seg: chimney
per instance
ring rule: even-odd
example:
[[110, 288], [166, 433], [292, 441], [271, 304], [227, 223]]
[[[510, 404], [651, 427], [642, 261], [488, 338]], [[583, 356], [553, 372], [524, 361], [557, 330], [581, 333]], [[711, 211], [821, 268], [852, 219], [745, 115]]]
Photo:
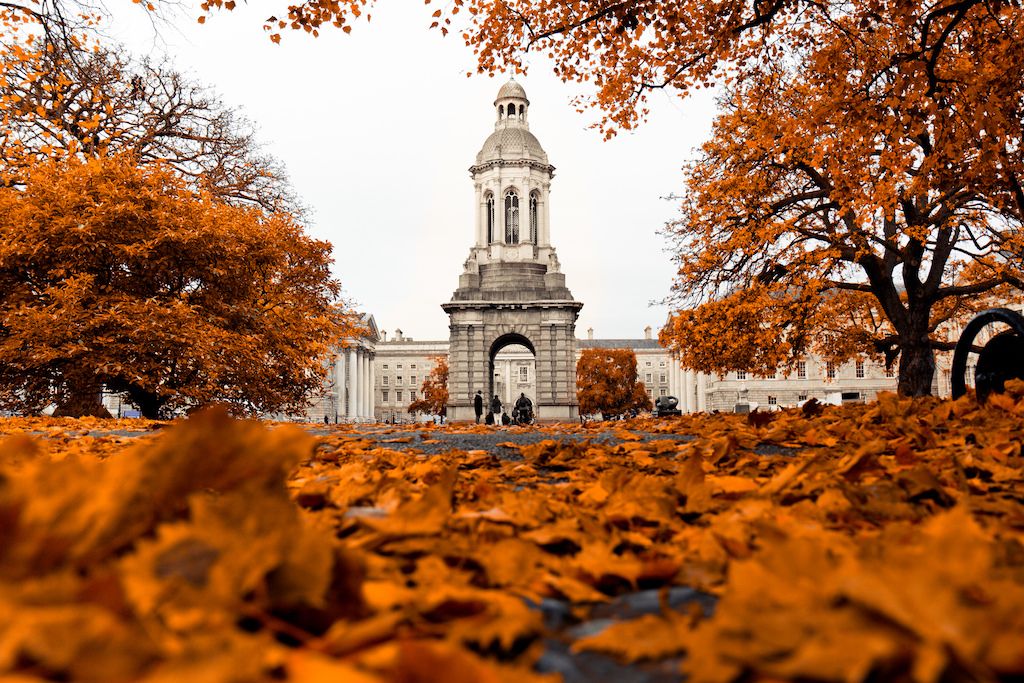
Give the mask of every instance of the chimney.
[[644, 329], [644, 337], [647, 341], [648, 340], [652, 339], [652, 330], [651, 326], [646, 326]]
[[593, 327], [589, 327], [587, 330], [587, 339], [589, 340], [593, 340], [594, 336], [593, 335], [593, 331], [594, 333]]
[[386, 330], [382, 330], [380, 334], [383, 342], [387, 342], [387, 332]]
[[402, 330], [400, 328], [396, 328], [394, 335], [394, 341], [395, 341], [399, 342], [403, 340], [402, 334]]

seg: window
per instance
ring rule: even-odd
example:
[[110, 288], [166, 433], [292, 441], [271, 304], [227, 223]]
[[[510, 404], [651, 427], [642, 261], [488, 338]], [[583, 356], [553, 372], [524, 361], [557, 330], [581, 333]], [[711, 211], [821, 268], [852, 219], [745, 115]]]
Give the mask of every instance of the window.
[[858, 378], [865, 378], [865, 369], [864, 362], [858, 359], [855, 366], [855, 376]]
[[402, 385], [403, 383], [403, 378], [402, 376], [398, 376], [396, 379], [396, 385]]
[[389, 386], [389, 382], [390, 380], [389, 376], [383, 376], [382, 379], [382, 386]]
[[645, 374], [645, 381], [648, 385], [652, 383], [652, 373], [649, 372]]
[[798, 396], [798, 401], [805, 401], [809, 398], [807, 394], [801, 394], [799, 395]]
[[390, 369], [389, 368], [388, 364], [383, 364], [382, 367], [383, 371], [384, 370]]
[[415, 375], [411, 375], [410, 378], [410, 385], [415, 386], [417, 385], [417, 376]]
[[771, 405], [777, 405], [777, 397], [773, 395], [769, 395], [768, 398], [768, 404]]
[[667, 389], [665, 388], [660, 388], [659, 393], [660, 396], [666, 396], [667, 394]]
[[650, 367], [652, 366], [652, 362], [650, 361], [646, 361], [645, 364], [646, 367]]
[[396, 367], [396, 369], [402, 369], [403, 367], [403, 365], [401, 364], [397, 364]]
[[509, 190], [505, 195], [505, 244], [519, 244], [519, 200], [518, 196], [514, 190]]
[[529, 201], [530, 231], [527, 237], [527, 241], [537, 242], [539, 233], [539, 212], [538, 208], [539, 204], [539, 194], [535, 191], [530, 193]]
[[524, 105], [519, 105], [519, 115], [521, 119], [524, 115], [525, 109]]
[[659, 363], [659, 367], [665, 367], [666, 365], [665, 361], [660, 361]]
[[491, 192], [487, 192], [485, 196], [486, 225], [487, 229], [487, 239], [488, 243], [496, 242], [496, 237], [494, 229], [495, 217], [495, 204], [493, 195]]
[[382, 391], [382, 401], [386, 403], [387, 402], [389, 401], [389, 390], [385, 389], [383, 390]]
[[654, 399], [654, 393], [653, 389], [649, 389], [647, 393], [652, 400]]
[[522, 383], [527, 383], [529, 380], [529, 370], [528, 366], [521, 366], [519, 369], [519, 381]]
[[798, 379], [806, 379], [807, 375], [806, 361], [798, 361], [797, 366], [797, 375]]
[[777, 373], [776, 369], [772, 369], [766, 376], [767, 379], [776, 379]]
[[834, 364], [828, 363], [826, 367], [826, 375], [828, 379], [835, 379], [836, 375], [836, 370]]
[[403, 392], [400, 390], [396, 390], [396, 401], [400, 403], [402, 402], [403, 398], [402, 399]]
[[500, 118], [504, 118], [505, 114], [505, 110], [504, 105], [499, 105], [499, 116]]
[[746, 371], [742, 370], [738, 370], [740, 371], [736, 371], [736, 379], [739, 380], [745, 380], [746, 378]]
[[659, 383], [663, 384], [667, 383], [667, 376], [664, 372], [659, 375]]
[[416, 391], [414, 390], [410, 390], [409, 394], [409, 398], [410, 402], [418, 400], [416, 398]]
[[410, 367], [410, 369], [417, 369], [417, 365], [415, 364], [411, 364]]

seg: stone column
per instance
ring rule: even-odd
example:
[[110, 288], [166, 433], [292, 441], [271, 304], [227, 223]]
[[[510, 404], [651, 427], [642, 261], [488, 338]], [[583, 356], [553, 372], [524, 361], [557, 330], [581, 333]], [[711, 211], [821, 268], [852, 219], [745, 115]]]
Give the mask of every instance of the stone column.
[[363, 398], [362, 394], [363, 386], [363, 375], [364, 371], [363, 364], [363, 353], [362, 348], [356, 348], [354, 363], [356, 367], [355, 374], [355, 382], [352, 390], [354, 399], [353, 404], [354, 419], [360, 422], [363, 415]]
[[697, 373], [696, 376], [697, 406], [697, 410], [701, 412], [707, 412], [706, 380], [706, 376], [702, 373]]
[[684, 382], [683, 384], [687, 399], [686, 402], [686, 412], [696, 412], [695, 399], [696, 401], [695, 390], [696, 386], [694, 374], [693, 370], [686, 370], [684, 373]]
[[366, 385], [368, 373], [367, 368], [367, 351], [361, 348], [360, 369], [360, 390], [359, 394], [360, 398], [359, 406], [360, 406], [359, 414], [361, 421], [365, 421], [368, 412], [367, 407]]
[[376, 418], [376, 392], [377, 386], [376, 381], [376, 377], [375, 354], [371, 358], [370, 388], [371, 402], [371, 417]]
[[478, 184], [475, 189], [476, 200], [478, 209], [476, 217], [476, 245], [481, 246], [486, 245], [486, 205], [484, 202], [484, 192]]
[[335, 407], [335, 414], [333, 417], [336, 421], [339, 415], [345, 415], [345, 407], [344, 403], [345, 397], [346, 366], [345, 359], [345, 349], [339, 349], [335, 357], [334, 385], [335, 399], [334, 403]]
[[541, 236], [540, 245], [545, 246], [550, 246], [549, 202], [548, 202], [550, 187], [545, 187], [541, 194], [541, 206], [539, 209], [541, 228]]
[[344, 413], [347, 421], [351, 422], [355, 418], [354, 403], [354, 389], [356, 381], [356, 372], [355, 353], [353, 348], [350, 347], [345, 349], [346, 362], [345, 360], [347, 380], [347, 391], [344, 396], [345, 408]]
[[375, 392], [374, 379], [375, 373], [373, 357], [368, 351], [367, 358], [367, 379], [366, 377], [367, 415], [372, 422], [375, 417]]
[[359, 389], [362, 400], [360, 404], [362, 409], [360, 412], [362, 415], [362, 419], [366, 420], [370, 418], [370, 396], [368, 396], [367, 386], [370, 384], [370, 352], [366, 349], [362, 349], [362, 369], [361, 382], [359, 385]]

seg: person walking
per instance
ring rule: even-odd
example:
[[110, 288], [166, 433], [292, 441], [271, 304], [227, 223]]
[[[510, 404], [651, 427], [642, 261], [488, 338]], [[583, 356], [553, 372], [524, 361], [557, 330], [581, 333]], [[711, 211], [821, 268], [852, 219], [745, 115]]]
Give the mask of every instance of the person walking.
[[476, 423], [479, 424], [483, 413], [483, 401], [482, 394], [481, 390], [478, 390], [474, 398], [474, 410], [476, 419]]
[[494, 418], [496, 424], [499, 422], [502, 411], [502, 403], [496, 393], [491, 401], [490, 408]]

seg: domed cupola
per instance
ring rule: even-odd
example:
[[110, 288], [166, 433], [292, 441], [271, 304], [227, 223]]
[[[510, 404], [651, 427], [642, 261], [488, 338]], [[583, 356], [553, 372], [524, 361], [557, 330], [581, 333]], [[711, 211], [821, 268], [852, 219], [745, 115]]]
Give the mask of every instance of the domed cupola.
[[475, 160], [478, 165], [497, 160], [528, 160], [544, 164], [548, 164], [548, 158], [539, 141], [529, 130], [528, 119], [529, 100], [523, 87], [514, 80], [510, 80], [499, 91], [494, 103], [496, 115], [495, 130], [485, 141]]

